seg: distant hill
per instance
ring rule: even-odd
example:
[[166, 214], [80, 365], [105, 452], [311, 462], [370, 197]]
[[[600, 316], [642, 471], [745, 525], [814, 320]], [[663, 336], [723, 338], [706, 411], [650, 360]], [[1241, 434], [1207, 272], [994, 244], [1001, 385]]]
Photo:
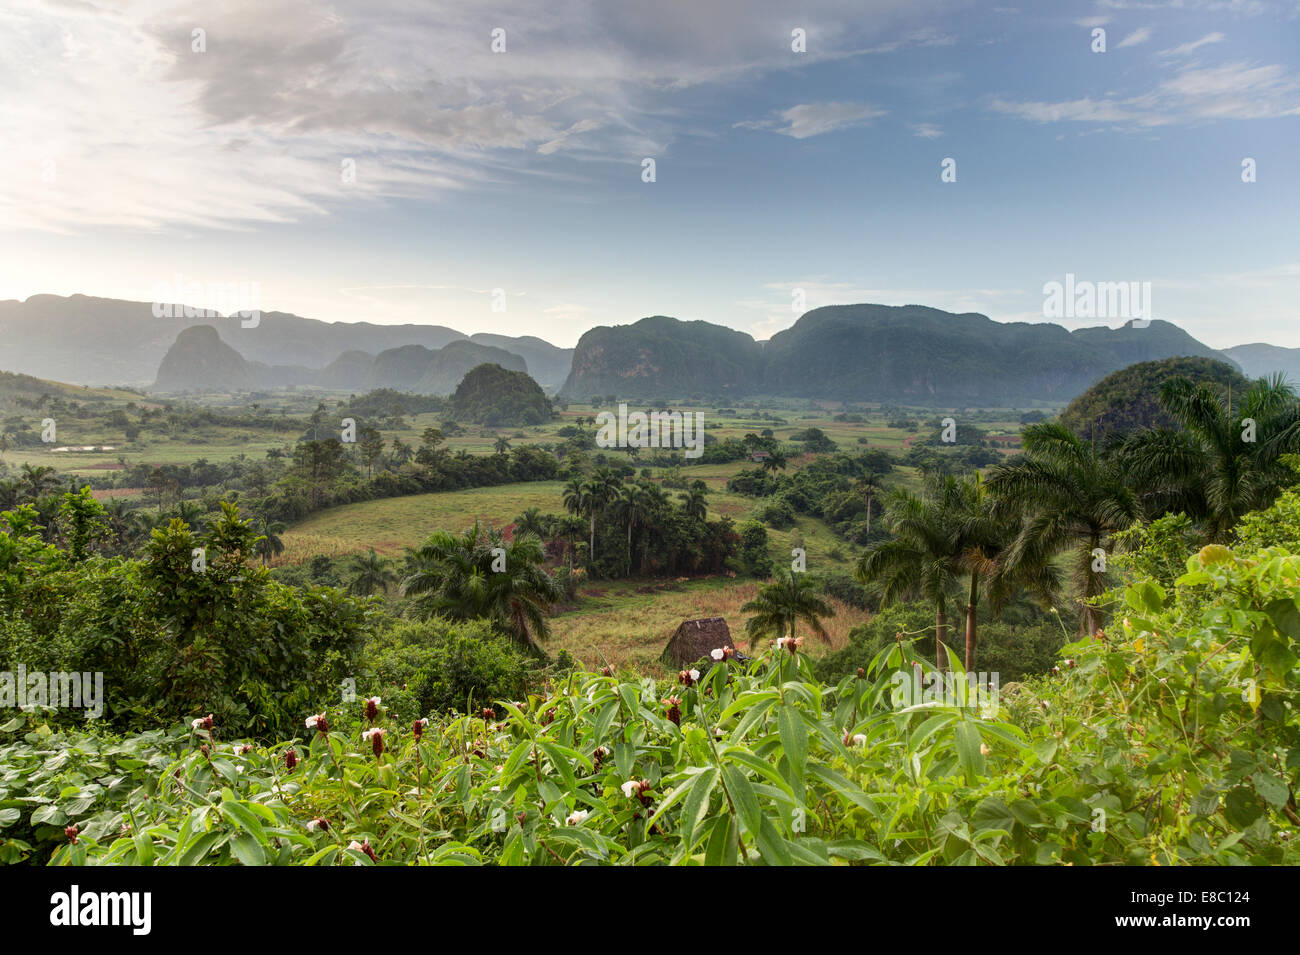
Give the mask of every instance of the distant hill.
[[702, 321], [684, 321], [664, 316], [652, 316], [627, 326], [593, 328], [582, 336], [574, 352], [571, 371], [563, 389], [565, 395], [579, 397], [608, 394], [631, 397], [743, 394], [759, 393], [758, 379], [762, 350], [752, 337], [739, 331]]
[[182, 330], [173, 345], [163, 357], [154, 386], [158, 391], [250, 391], [259, 385], [253, 368], [236, 350], [223, 342], [215, 328], [203, 325]]
[[0, 300], [0, 367], [41, 377], [76, 383], [144, 385], [154, 381], [162, 358], [183, 329], [201, 324], [216, 328], [222, 340], [247, 360], [270, 366], [299, 366], [319, 371], [349, 351], [374, 353], [407, 344], [417, 344], [433, 350], [466, 336], [453, 329], [435, 325], [384, 325], [369, 323], [329, 323], [280, 312], [264, 312], [256, 328], [242, 328], [238, 318], [155, 318], [150, 303], [81, 296], [33, 295], [24, 302]]
[[591, 329], [578, 343], [563, 394], [574, 397], [610, 394], [632, 398], [691, 395], [719, 396], [764, 394], [844, 400], [874, 400], [946, 405], [994, 405], [1024, 403], [1034, 399], [1066, 401], [1109, 372], [1133, 363], [1179, 355], [1225, 358], [1170, 323], [1152, 320], [1148, 326], [1098, 327], [1071, 331], [1051, 323], [999, 323], [977, 313], [956, 314], [921, 306], [846, 305], [814, 309], [761, 346], [747, 335], [704, 322], [683, 322], [659, 315], [630, 325]]
[[223, 341], [214, 327], [205, 325], [183, 329], [162, 360], [152, 390], [162, 392], [235, 392], [296, 386], [311, 386], [334, 390], [368, 391], [379, 387], [419, 394], [450, 395], [468, 371], [489, 361], [510, 370], [527, 373], [526, 361], [518, 355], [463, 339], [450, 342], [441, 349], [429, 349], [419, 345], [407, 345], [370, 355], [359, 351], [348, 351], [323, 369], [279, 365], [273, 366], [247, 360]]
[[551, 417], [552, 407], [539, 384], [524, 372], [506, 369], [496, 364], [481, 364], [469, 371], [458, 384], [451, 399], [452, 417], [489, 426], [518, 426], [542, 424]]
[[[528, 368], [525, 359], [503, 349], [479, 344], [466, 340], [452, 342], [438, 350], [431, 352], [429, 360], [419, 378], [409, 390], [422, 394], [451, 394], [464, 377], [473, 369], [486, 363], [493, 363], [507, 370], [527, 374]], [[385, 386], [386, 382], [377, 380], [374, 387]]]
[[1270, 377], [1280, 371], [1293, 386], [1300, 386], [1300, 348], [1290, 348], [1260, 343], [1255, 343], [1230, 347], [1223, 350], [1225, 355], [1233, 359], [1250, 378]]
[[1231, 365], [1212, 359], [1196, 357], [1174, 357], [1156, 361], [1140, 362], [1111, 373], [1074, 398], [1062, 413], [1060, 422], [1088, 441], [1092, 439], [1095, 425], [1098, 444], [1111, 435], [1122, 435], [1147, 427], [1172, 427], [1175, 423], [1163, 410], [1158, 400], [1159, 388], [1168, 379], [1182, 376], [1194, 382], [1211, 384], [1222, 394], [1230, 388], [1239, 395], [1250, 386], [1250, 381]]
[[484, 333], [470, 335], [470, 342], [498, 348], [525, 358], [530, 376], [545, 390], [553, 393], [562, 387], [569, 374], [574, 348], [562, 349], [534, 336], [513, 337]]

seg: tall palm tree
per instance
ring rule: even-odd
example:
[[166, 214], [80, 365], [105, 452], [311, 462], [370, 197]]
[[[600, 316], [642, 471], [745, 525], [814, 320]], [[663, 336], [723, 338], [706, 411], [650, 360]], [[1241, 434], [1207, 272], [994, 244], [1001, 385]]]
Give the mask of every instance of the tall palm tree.
[[511, 445], [510, 441], [504, 436], [499, 436], [494, 443], [494, 449], [497, 454], [504, 454], [510, 451]]
[[589, 555], [594, 556], [594, 515], [593, 502], [588, 484], [579, 477], [573, 477], [565, 486], [562, 493], [562, 499], [564, 507], [569, 513], [579, 517], [590, 517], [591, 524], [590, 528], [591, 540]]
[[521, 645], [540, 655], [539, 641], [550, 635], [547, 614], [561, 595], [558, 586], [542, 565], [544, 557], [540, 541], [530, 535], [519, 535], [507, 544], [496, 529], [483, 529], [477, 523], [459, 536], [446, 532], [437, 532], [407, 556], [409, 573], [401, 582], [402, 595], [414, 598], [412, 610], [417, 616], [445, 615], [454, 619], [487, 619]]
[[355, 554], [350, 558], [346, 572], [350, 580], [347, 591], [358, 596], [369, 596], [376, 592], [385, 593], [392, 584], [396, 583], [398, 578], [390, 560], [378, 556], [372, 547], [366, 555]]
[[936, 666], [947, 667], [947, 605], [959, 592], [959, 582], [967, 567], [962, 529], [968, 517], [966, 494], [957, 479], [950, 477], [928, 482], [925, 496], [919, 497], [902, 488], [897, 489], [887, 498], [885, 520], [892, 537], [868, 547], [859, 560], [857, 574], [858, 580], [875, 588], [886, 605], [920, 596], [932, 603], [935, 611], [936, 645]]
[[1105, 570], [1094, 569], [1096, 549], [1111, 552], [1113, 535], [1131, 525], [1142, 511], [1128, 480], [1131, 463], [1117, 448], [1100, 452], [1060, 423], [1044, 422], [1027, 426], [1022, 433], [1024, 454], [994, 470], [987, 482], [1001, 509], [1020, 510], [1026, 515], [1021, 531], [1005, 555], [1008, 568], [1043, 566], [1064, 550], [1070, 557], [1072, 583], [1082, 608], [1080, 633], [1094, 633], [1101, 623], [1102, 613], [1090, 601], [1105, 590], [1109, 579]]
[[1014, 509], [999, 506], [979, 472], [970, 477], [956, 479], [964, 500], [957, 501], [961, 516], [959, 547], [961, 552], [960, 567], [968, 576], [968, 595], [965, 610], [965, 671], [973, 672], [978, 641], [978, 609], [981, 596], [987, 594], [995, 615], [1010, 600], [1026, 589], [1042, 601], [1049, 600], [1057, 585], [1056, 574], [1050, 560], [1034, 563], [1024, 559], [1014, 564], [1007, 557], [1021, 527], [1021, 514]]
[[1204, 523], [1210, 541], [1224, 541], [1242, 514], [1267, 506], [1295, 476], [1280, 460], [1282, 454], [1300, 449], [1300, 417], [1294, 392], [1280, 376], [1258, 380], [1234, 403], [1230, 392], [1222, 399], [1211, 386], [1179, 377], [1164, 382], [1160, 390], [1160, 403], [1181, 429], [1152, 429], [1130, 437], [1124, 451], [1130, 460], [1130, 478], [1151, 504], [1150, 511], [1183, 511]]
[[279, 555], [286, 549], [281, 536], [287, 528], [283, 522], [271, 522], [267, 516], [263, 515], [260, 519], [259, 538], [254, 544], [254, 553], [261, 556], [264, 567], [268, 565], [270, 557]]
[[679, 495], [679, 499], [687, 516], [695, 520], [703, 521], [707, 515], [707, 503], [706, 499], [707, 487], [703, 482], [697, 480], [688, 490]]
[[741, 612], [755, 614], [746, 623], [746, 631], [752, 647], [765, 636], [795, 636], [797, 623], [803, 621], [822, 641], [829, 642], [829, 636], [820, 618], [834, 616], [834, 610], [819, 594], [815, 585], [806, 575], [786, 570], [769, 583], [762, 586], [756, 598], [742, 605]]
[[646, 518], [648, 511], [648, 500], [645, 487], [640, 484], [632, 483], [623, 486], [615, 503], [619, 516], [626, 521], [627, 535], [628, 568], [630, 573], [632, 561], [632, 538], [634, 527]]
[[866, 536], [870, 537], [871, 530], [873, 498], [881, 493], [883, 489], [878, 483], [878, 478], [874, 473], [869, 472], [859, 477], [853, 488], [864, 497], [866, 509]]

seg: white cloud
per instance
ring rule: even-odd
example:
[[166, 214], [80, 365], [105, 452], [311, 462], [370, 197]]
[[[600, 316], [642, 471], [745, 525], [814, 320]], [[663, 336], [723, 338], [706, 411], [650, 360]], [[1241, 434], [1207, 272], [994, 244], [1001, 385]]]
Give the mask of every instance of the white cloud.
[[802, 104], [780, 111], [774, 119], [740, 122], [733, 125], [740, 128], [767, 129], [797, 139], [803, 139], [846, 128], [862, 125], [874, 118], [884, 115], [886, 111], [864, 103], [840, 102]]
[[1141, 44], [1147, 42], [1153, 33], [1150, 27], [1142, 27], [1124, 37], [1118, 45], [1119, 48], [1125, 48]]
[[944, 135], [942, 129], [933, 124], [927, 123], [912, 124], [910, 127], [916, 137], [927, 139], [939, 138]]
[[1185, 68], [1147, 93], [1128, 97], [1109, 96], [1098, 99], [1087, 98], [1055, 102], [992, 100], [989, 106], [996, 111], [1040, 123], [1063, 122], [1107, 123], [1138, 128], [1145, 128], [1226, 119], [1261, 119], [1300, 115], [1300, 77], [1278, 65], [1255, 66], [1243, 62], [1208, 68]]
[[[949, 42], [916, 24], [957, 0], [818, 0], [807, 10], [808, 54], [792, 54], [784, 0], [665, 0], [654, 5], [590, 0], [236, 0], [9, 0], [0, 7], [0, 126], [5, 132], [6, 176], [0, 179], [0, 219], [7, 228], [74, 232], [103, 225], [138, 230], [236, 228], [322, 215], [342, 204], [388, 197], [434, 198], [448, 190], [501, 186], [529, 174], [557, 175], [573, 169], [566, 161], [663, 155], [684, 123], [675, 92], [706, 83], [727, 82], [864, 54], [897, 36], [902, 46]], [[791, 134], [808, 134], [852, 119], [796, 114], [788, 121]], [[490, 30], [506, 29], [507, 52], [492, 54]], [[207, 52], [191, 52], [191, 29], [206, 29]], [[340, 163], [355, 158], [356, 182], [341, 182]]]
[[1213, 32], [1197, 40], [1157, 52], [1160, 57], [1177, 57], [1189, 55], [1204, 46], [1220, 42], [1225, 39], [1225, 34], [1218, 32]]

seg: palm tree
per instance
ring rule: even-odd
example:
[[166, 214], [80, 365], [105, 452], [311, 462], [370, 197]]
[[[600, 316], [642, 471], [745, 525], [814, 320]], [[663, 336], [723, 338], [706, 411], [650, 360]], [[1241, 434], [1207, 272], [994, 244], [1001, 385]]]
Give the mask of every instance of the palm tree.
[[494, 443], [494, 449], [497, 454], [505, 454], [511, 450], [511, 442], [504, 436], [499, 436]]
[[866, 535], [869, 540], [871, 530], [873, 497], [881, 493], [883, 489], [877, 482], [877, 476], [873, 473], [869, 472], [860, 477], [855, 483], [854, 489], [864, 496], [866, 508]]
[[401, 439], [395, 437], [392, 442], [391, 447], [391, 457], [394, 462], [399, 465], [407, 463], [415, 456], [411, 446], [401, 441]]
[[707, 487], [703, 482], [697, 480], [687, 491], [679, 495], [679, 499], [682, 503], [683, 510], [687, 516], [694, 520], [703, 521], [707, 515], [707, 503], [706, 499]]
[[1294, 392], [1279, 376], [1254, 382], [1234, 409], [1230, 391], [1223, 399], [1206, 383], [1195, 384], [1183, 377], [1168, 380], [1160, 388], [1160, 403], [1182, 429], [1155, 429], [1130, 437], [1124, 451], [1131, 461], [1130, 478], [1150, 502], [1150, 512], [1183, 511], [1204, 522], [1210, 541], [1224, 541], [1243, 513], [1268, 506], [1294, 476], [1279, 458], [1300, 446], [1300, 420]]
[[548, 532], [548, 520], [537, 507], [530, 507], [515, 519], [515, 534], [530, 534], [540, 539], [545, 538]]
[[784, 470], [787, 466], [787, 462], [786, 458], [782, 452], [773, 449], [766, 458], [761, 463], [761, 470], [769, 474], [774, 472], [779, 469]]
[[619, 515], [626, 521], [627, 532], [628, 569], [630, 573], [632, 561], [632, 538], [634, 527], [645, 519], [648, 513], [649, 501], [645, 487], [641, 484], [631, 483], [623, 486], [615, 503]]
[[594, 514], [593, 503], [588, 486], [580, 477], [572, 477], [563, 489], [562, 500], [566, 511], [576, 516], [585, 517], [590, 516], [591, 524], [591, 555], [594, 556]]
[[0, 511], [11, 510], [19, 504], [23, 497], [22, 484], [17, 480], [0, 480]]
[[351, 579], [348, 588], [349, 593], [359, 596], [368, 596], [376, 592], [385, 593], [391, 585], [397, 582], [397, 574], [388, 558], [380, 558], [372, 547], [366, 555], [354, 554], [350, 559], [346, 572]]
[[891, 494], [886, 504], [885, 519], [892, 537], [868, 547], [859, 560], [856, 574], [859, 580], [875, 588], [885, 605], [920, 596], [932, 603], [935, 611], [936, 643], [936, 665], [941, 669], [947, 666], [947, 604], [959, 591], [959, 579], [967, 568], [962, 529], [968, 516], [965, 496], [959, 482], [951, 477], [930, 482], [925, 496], [919, 497], [900, 487]]
[[285, 551], [285, 545], [280, 535], [286, 531], [286, 525], [281, 522], [271, 522], [265, 514], [260, 520], [260, 538], [254, 543], [254, 553], [260, 555], [264, 566], [268, 566], [270, 556], [277, 556]]
[[419, 548], [408, 553], [409, 572], [401, 584], [403, 595], [415, 598], [412, 611], [422, 618], [440, 614], [455, 619], [487, 619], [523, 646], [541, 655], [539, 640], [549, 636], [548, 612], [561, 595], [557, 584], [544, 568], [541, 541], [530, 535], [519, 535], [507, 544], [496, 529], [483, 529], [477, 523], [459, 536], [446, 532], [435, 533]]
[[1026, 516], [1022, 529], [1006, 554], [1006, 563], [1013, 573], [1019, 568], [1043, 566], [1062, 550], [1070, 553], [1072, 582], [1082, 606], [1080, 633], [1094, 633], [1101, 623], [1102, 614], [1090, 601], [1105, 590], [1108, 580], [1105, 570], [1093, 570], [1096, 550], [1110, 551], [1113, 535], [1131, 525], [1140, 515], [1138, 500], [1127, 480], [1130, 463], [1115, 450], [1098, 454], [1094, 447], [1057, 422], [1044, 422], [1027, 426], [1022, 433], [1024, 455], [995, 469], [987, 482], [1000, 510], [1022, 511]]
[[834, 615], [834, 610], [818, 593], [815, 584], [805, 575], [786, 570], [775, 578], [773, 582], [762, 586], [756, 598], [742, 606], [741, 612], [755, 614], [745, 624], [751, 648], [765, 636], [795, 636], [797, 622], [803, 621], [822, 641], [829, 642], [829, 636], [819, 618]]
[[19, 481], [25, 499], [34, 501], [59, 488], [61, 484], [55, 468], [50, 466], [34, 466], [28, 463], [22, 465]]
[[995, 614], [1011, 599], [1027, 588], [1041, 600], [1048, 601], [1057, 584], [1056, 575], [1049, 560], [1034, 564], [1026, 560], [1013, 564], [1006, 558], [1020, 528], [1021, 515], [1011, 508], [999, 507], [978, 471], [973, 477], [956, 479], [964, 500], [958, 503], [962, 514], [959, 545], [961, 551], [960, 566], [968, 576], [968, 596], [965, 611], [965, 671], [973, 672], [978, 638], [978, 609], [981, 593], [987, 594]]

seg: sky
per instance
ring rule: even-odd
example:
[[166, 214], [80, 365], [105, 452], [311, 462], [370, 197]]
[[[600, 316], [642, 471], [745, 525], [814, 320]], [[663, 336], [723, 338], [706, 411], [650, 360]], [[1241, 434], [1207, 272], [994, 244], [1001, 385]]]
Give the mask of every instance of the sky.
[[[233, 0], [219, 4], [93, 0], [6, 0], [0, 8], [0, 299], [78, 293], [153, 302], [167, 286], [244, 283], [261, 307], [330, 321], [435, 324], [574, 344], [585, 329], [661, 314], [717, 322], [766, 339], [815, 306], [861, 302], [927, 305], [1009, 321], [1043, 321], [1046, 282], [1150, 282], [1150, 317], [1175, 322], [1214, 348], [1255, 341], [1300, 346], [1300, 0], [1052, 0], [1004, 5], [956, 0], [715, 0], [483, 2], [436, 0]], [[1058, 318], [1065, 327], [1122, 323], [1122, 318]]]

